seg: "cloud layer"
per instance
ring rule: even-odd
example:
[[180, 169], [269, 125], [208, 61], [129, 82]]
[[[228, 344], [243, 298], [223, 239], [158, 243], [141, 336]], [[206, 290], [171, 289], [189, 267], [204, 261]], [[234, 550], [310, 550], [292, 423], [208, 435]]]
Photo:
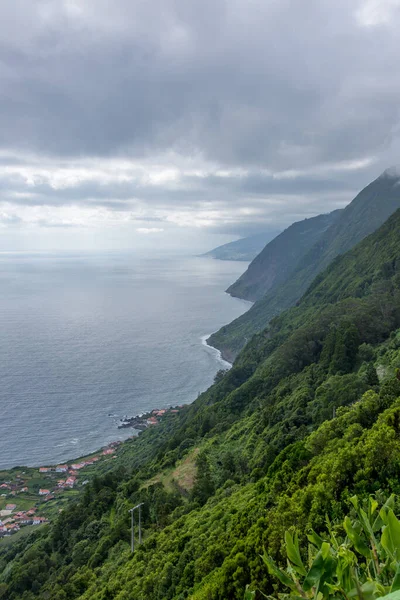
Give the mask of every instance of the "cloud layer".
[[398, 0], [311, 0], [306, 3], [290, 0], [165, 0], [151, 3], [140, 0], [31, 0], [0, 3], [0, 193], [0, 225], [4, 228], [29, 228], [33, 237], [35, 228], [132, 225], [132, 231], [153, 231], [167, 236], [171, 226], [232, 235], [244, 235], [342, 206], [364, 185], [392, 163], [398, 163], [400, 77], [398, 68], [400, 11]]

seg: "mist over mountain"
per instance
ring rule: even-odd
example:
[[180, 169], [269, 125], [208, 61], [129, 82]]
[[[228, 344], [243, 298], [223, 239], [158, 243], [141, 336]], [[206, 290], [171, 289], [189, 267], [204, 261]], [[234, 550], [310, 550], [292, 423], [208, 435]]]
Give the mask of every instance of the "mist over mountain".
[[335, 223], [331, 225], [299, 262], [288, 278], [269, 292], [251, 307], [249, 311], [211, 336], [208, 343], [219, 349], [232, 360], [252, 335], [264, 329], [272, 318], [298, 301], [316, 276], [339, 255], [344, 253], [379, 227], [400, 205], [400, 176], [397, 170], [390, 168], [363, 189], [346, 208], [341, 211]]
[[251, 261], [262, 251], [264, 247], [281, 232], [278, 230], [274, 230], [246, 237], [217, 247], [207, 252], [202, 256], [209, 256], [216, 259], [223, 260]]

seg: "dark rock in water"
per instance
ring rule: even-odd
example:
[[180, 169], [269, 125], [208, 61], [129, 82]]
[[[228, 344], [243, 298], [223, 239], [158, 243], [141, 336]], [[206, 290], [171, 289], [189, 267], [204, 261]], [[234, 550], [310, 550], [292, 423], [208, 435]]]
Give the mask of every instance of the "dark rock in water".
[[118, 425], [118, 429], [129, 428], [134, 428], [138, 430], [145, 430], [148, 426], [147, 420], [148, 416], [144, 415], [145, 416], [139, 416], [129, 417], [125, 416], [122, 421]]

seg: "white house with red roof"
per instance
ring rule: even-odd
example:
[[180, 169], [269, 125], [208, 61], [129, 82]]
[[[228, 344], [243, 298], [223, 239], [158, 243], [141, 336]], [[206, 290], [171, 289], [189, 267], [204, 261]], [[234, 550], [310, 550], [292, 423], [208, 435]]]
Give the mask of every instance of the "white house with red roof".
[[68, 470], [68, 465], [64, 464], [65, 465], [57, 465], [56, 468], [56, 472], [60, 473], [69, 471]]

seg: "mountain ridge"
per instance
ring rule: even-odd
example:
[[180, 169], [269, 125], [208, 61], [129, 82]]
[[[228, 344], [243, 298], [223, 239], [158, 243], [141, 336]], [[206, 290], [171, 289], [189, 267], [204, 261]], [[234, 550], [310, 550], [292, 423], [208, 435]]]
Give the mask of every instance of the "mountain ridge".
[[265, 328], [271, 319], [297, 302], [305, 292], [315, 277], [328, 266], [333, 259], [355, 246], [358, 242], [377, 229], [400, 205], [400, 176], [393, 174], [390, 170], [384, 172], [360, 192], [341, 212], [338, 220], [329, 228], [303, 257], [287, 281], [273, 289], [257, 302], [243, 315], [210, 336], [209, 341], [211, 345], [219, 349], [228, 360], [233, 361], [250, 337]]
[[301, 259], [320, 237], [339, 217], [340, 209], [329, 213], [295, 222], [267, 244], [250, 264], [244, 274], [226, 290], [230, 295], [255, 302], [282, 282], [286, 281]]
[[275, 238], [281, 232], [278, 230], [276, 231], [269, 231], [239, 239], [217, 247], [201, 255], [206, 257], [208, 256], [220, 260], [231, 260], [247, 262], [253, 260], [271, 240]]

